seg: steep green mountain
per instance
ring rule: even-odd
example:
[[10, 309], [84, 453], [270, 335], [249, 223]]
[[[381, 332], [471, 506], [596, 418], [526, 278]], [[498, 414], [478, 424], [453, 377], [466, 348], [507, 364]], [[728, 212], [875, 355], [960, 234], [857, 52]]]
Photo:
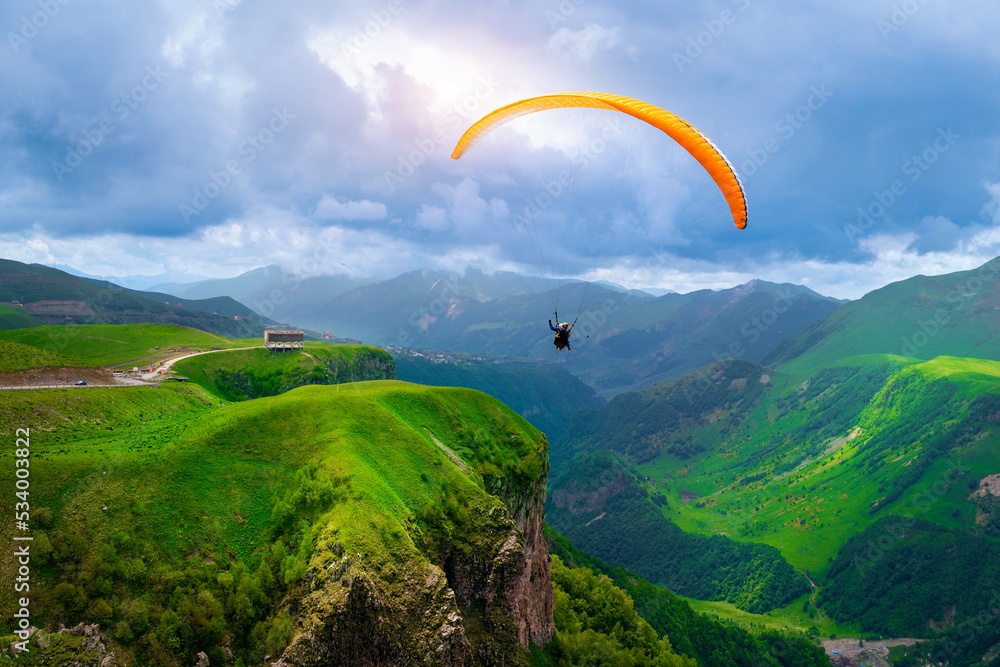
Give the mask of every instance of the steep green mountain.
[[[875, 634], [933, 638], [939, 648], [959, 626], [968, 634], [994, 598], [994, 553], [1000, 528], [1000, 452], [1000, 362], [946, 356], [925, 362], [887, 355], [863, 355], [806, 375], [769, 370], [746, 362], [721, 362], [656, 388], [619, 396], [599, 411], [578, 414], [563, 440], [553, 444], [553, 462], [576, 459], [570, 470], [611, 449], [632, 462], [642, 488], [634, 490], [629, 512], [612, 513], [615, 498], [629, 495], [612, 487], [599, 496], [604, 517], [589, 507], [564, 534], [578, 546], [657, 581], [634, 562], [658, 537], [646, 522], [649, 506], [687, 532], [775, 546], [789, 563], [807, 573], [819, 589], [814, 601], [819, 615]], [[977, 642], [962, 646], [979, 648], [990, 635], [976, 625]], [[640, 540], [615, 527], [627, 519]], [[600, 470], [589, 473], [600, 491]], [[950, 665], [977, 665], [984, 652], [975, 660]], [[552, 502], [561, 482], [556, 476]]]
[[[982, 656], [1000, 637], [1000, 627], [987, 627], [997, 625], [992, 617], [1000, 602], [1000, 543], [974, 531], [952, 530], [916, 517], [893, 516], [882, 519], [846, 542], [831, 567], [820, 602], [829, 615], [859, 622], [864, 632], [892, 636], [933, 637], [938, 631], [966, 624], [966, 634], [985, 634], [992, 642], [980, 646]], [[990, 615], [990, 623], [983, 623], [982, 615]]]
[[778, 367], [789, 372], [809, 372], [837, 363], [840, 359], [863, 354], [891, 354], [928, 360], [942, 355], [1000, 360], [1000, 336], [997, 332], [996, 315], [1000, 302], [1000, 258], [996, 258], [976, 269], [931, 277], [920, 275], [883, 287], [837, 309], [797, 336], [785, 342], [762, 361], [767, 365]]
[[579, 457], [553, 481], [547, 512], [549, 523], [576, 546], [609, 562], [624, 567], [679, 594], [707, 600], [725, 600], [744, 610], [761, 613], [784, 606], [809, 590], [808, 581], [793, 569], [774, 547], [736, 542], [724, 536], [707, 537], [683, 531], [660, 510], [665, 501], [660, 497], [651, 498], [629, 469], [606, 450]]
[[404, 381], [435, 386], [461, 386], [483, 391], [509, 406], [547, 436], [551, 442], [560, 438], [577, 410], [598, 408], [605, 402], [596, 396], [591, 388], [559, 366], [547, 362], [475, 357], [470, 355], [423, 352], [419, 357], [412, 354], [395, 353], [396, 378]]
[[[988, 418], [992, 395], [1000, 389], [1000, 362], [944, 358], [918, 364], [884, 355], [856, 358], [852, 364], [823, 369], [802, 380], [740, 362], [721, 363], [671, 383], [633, 395], [620, 397], [595, 414], [583, 416], [553, 448], [553, 461], [565, 460], [568, 442], [590, 452], [602, 442], [599, 434], [588, 440], [587, 429], [598, 423], [632, 425], [609, 431], [606, 446], [635, 460], [650, 495], [663, 498], [663, 512], [685, 530], [775, 545], [792, 564], [815, 575], [824, 573], [840, 545], [885, 513], [892, 512], [963, 461], [976, 475], [991, 475], [992, 457], [1000, 455], [1000, 434]], [[970, 528], [976, 511], [957, 487], [951, 490], [939, 497], [932, 514], [949, 526], [959, 519]], [[738, 402], [733, 395], [742, 383], [744, 392], [757, 394], [755, 401]], [[688, 397], [702, 402], [702, 410], [684, 411]], [[766, 376], [768, 383], [761, 391], [754, 383]]]
[[[188, 326], [221, 335], [237, 337], [262, 337], [267, 320], [248, 312], [249, 319], [240, 319], [212, 312], [225, 304], [239, 310], [243, 308], [228, 299], [201, 305], [209, 310], [180, 306], [177, 299], [167, 299], [171, 303], [164, 303], [160, 298], [150, 299], [110, 283], [96, 284], [52, 268], [0, 259], [0, 302], [20, 302], [22, 312], [48, 324], [87, 324], [168, 323]], [[152, 295], [158, 297], [170, 295]]]
[[379, 348], [357, 345], [334, 345], [308, 341], [304, 350], [277, 353], [258, 347], [195, 356], [174, 364], [175, 371], [202, 386], [215, 395], [226, 400], [239, 401], [277, 395], [303, 385], [326, 385], [369, 380], [395, 380], [393, 357]]
[[[269, 664], [279, 657], [285, 665], [401, 663], [525, 664], [530, 640], [545, 645], [552, 633], [552, 596], [546, 542], [541, 531], [547, 464], [545, 439], [525, 421], [487, 395], [468, 390], [428, 388], [396, 382], [302, 387], [281, 395], [222, 406], [191, 383], [159, 388], [30, 391], [4, 396], [0, 430], [13, 442], [15, 429], [30, 429], [20, 449], [30, 450], [30, 519], [31, 549], [29, 618], [38, 631], [16, 664], [98, 664], [112, 651], [118, 664], [168, 665], [196, 663], [201, 652], [211, 664]], [[0, 503], [11, 535], [16, 501], [13, 495]], [[9, 548], [0, 565], [12, 582], [18, 564]], [[14, 470], [17, 449], [9, 446], [0, 456], [4, 470]], [[7, 608], [19, 609], [12, 585], [0, 595]], [[4, 647], [16, 640], [12, 616], [7, 615]], [[56, 624], [100, 624], [57, 633]]]

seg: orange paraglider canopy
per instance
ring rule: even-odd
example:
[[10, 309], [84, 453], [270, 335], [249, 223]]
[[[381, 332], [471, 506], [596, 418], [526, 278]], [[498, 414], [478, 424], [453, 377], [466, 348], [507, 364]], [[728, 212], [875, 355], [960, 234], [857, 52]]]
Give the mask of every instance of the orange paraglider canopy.
[[561, 108], [586, 107], [613, 110], [628, 114], [663, 131], [689, 153], [704, 167], [721, 191], [729, 205], [735, 225], [742, 230], [747, 224], [747, 206], [742, 184], [730, 162], [703, 133], [682, 118], [661, 108], [629, 97], [595, 92], [568, 92], [525, 99], [494, 110], [472, 125], [461, 137], [452, 154], [452, 158], [458, 159], [482, 137], [503, 124], [521, 116], [549, 109]]

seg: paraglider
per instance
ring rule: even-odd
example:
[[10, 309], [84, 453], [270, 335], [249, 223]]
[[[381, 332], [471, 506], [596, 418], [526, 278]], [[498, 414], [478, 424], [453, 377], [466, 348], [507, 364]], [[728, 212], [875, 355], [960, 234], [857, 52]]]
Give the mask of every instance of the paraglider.
[[475, 123], [462, 135], [452, 154], [452, 159], [459, 159], [481, 138], [503, 124], [521, 116], [550, 109], [578, 107], [587, 107], [619, 111], [628, 114], [661, 130], [673, 139], [703, 166], [715, 182], [727, 201], [736, 226], [743, 230], [747, 224], [747, 206], [742, 184], [730, 162], [704, 134], [682, 118], [653, 105], [623, 96], [591, 92], [569, 92], [523, 99], [495, 110]]
[[550, 329], [556, 333], [554, 343], [554, 344], [558, 352], [564, 349], [572, 350], [569, 344], [569, 339], [573, 326], [566, 322], [562, 322], [558, 326], [553, 326], [551, 318], [549, 321]]
[[[681, 117], [650, 104], [632, 98], [611, 94], [591, 92], [566, 92], [523, 99], [499, 108], [489, 113], [469, 127], [459, 140], [452, 154], [452, 159], [459, 159], [469, 151], [475, 144], [501, 126], [519, 117], [551, 109], [588, 108], [609, 110], [627, 114], [666, 134], [703, 167], [723, 196], [736, 227], [743, 230], [747, 225], [747, 204], [742, 184], [730, 162], [703, 133]], [[569, 348], [569, 335], [579, 319], [579, 313], [573, 323], [559, 322], [557, 305], [553, 301], [558, 327], [549, 320], [550, 329], [556, 332], [554, 343], [558, 351]], [[581, 314], [587, 305], [585, 300], [580, 309]], [[536, 247], [536, 252], [540, 257], [541, 253]]]

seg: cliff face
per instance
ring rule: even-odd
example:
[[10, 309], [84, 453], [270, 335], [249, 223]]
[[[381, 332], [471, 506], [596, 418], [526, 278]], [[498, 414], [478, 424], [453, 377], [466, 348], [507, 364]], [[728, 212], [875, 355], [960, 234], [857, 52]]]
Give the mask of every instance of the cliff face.
[[357, 553], [340, 545], [339, 530], [331, 525], [319, 540], [305, 578], [307, 590], [302, 590], [286, 605], [296, 621], [296, 638], [272, 667], [309, 667], [323, 665], [524, 665], [530, 641], [545, 646], [554, 636], [553, 595], [547, 539], [543, 533], [548, 463], [537, 478], [528, 480], [510, 474], [484, 478], [485, 489], [461, 499], [468, 517], [459, 529], [423, 515], [405, 527], [408, 534], [379, 552]]
[[512, 493], [500, 495], [512, 514], [522, 539], [520, 549], [505, 545], [505, 557], [521, 560], [523, 564], [516, 578], [510, 581], [504, 596], [508, 608], [518, 627], [519, 642], [524, 649], [528, 648], [530, 641], [543, 646], [551, 640], [554, 634], [553, 610], [554, 606], [548, 539], [543, 535], [548, 467], [546, 463], [542, 476], [524, 494]]

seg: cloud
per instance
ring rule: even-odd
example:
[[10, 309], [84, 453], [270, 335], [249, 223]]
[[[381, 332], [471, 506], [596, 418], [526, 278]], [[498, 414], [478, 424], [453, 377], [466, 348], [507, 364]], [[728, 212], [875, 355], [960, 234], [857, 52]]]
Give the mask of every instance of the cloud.
[[450, 226], [449, 216], [447, 210], [440, 207], [428, 205], [422, 205], [417, 215], [415, 222], [418, 227], [431, 232], [439, 232], [447, 230]]
[[548, 42], [549, 48], [557, 52], [566, 52], [572, 55], [581, 62], [587, 63], [596, 55], [602, 52], [609, 51], [618, 45], [620, 40], [618, 27], [612, 28], [606, 28], [595, 23], [587, 23], [584, 28], [577, 30], [572, 30], [566, 27], [561, 28], [552, 35]]
[[983, 211], [985, 215], [989, 216], [994, 224], [1000, 224], [1000, 183], [987, 183], [985, 187], [991, 199], [984, 205]]
[[355, 220], [365, 220], [370, 221], [385, 219], [388, 213], [385, 204], [378, 202], [372, 202], [366, 199], [355, 201], [340, 202], [333, 195], [325, 194], [316, 206], [313, 216], [318, 219]]

